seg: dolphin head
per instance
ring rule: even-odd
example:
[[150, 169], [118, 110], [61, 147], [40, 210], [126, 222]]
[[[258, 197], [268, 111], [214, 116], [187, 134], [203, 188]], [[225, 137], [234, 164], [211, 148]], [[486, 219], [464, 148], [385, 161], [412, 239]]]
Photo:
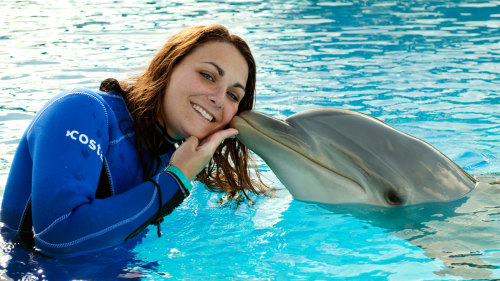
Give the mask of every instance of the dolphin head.
[[281, 120], [253, 111], [246, 111], [235, 117], [229, 125], [239, 131], [238, 138], [243, 144], [262, 158], [294, 197], [299, 200], [326, 203], [363, 203], [386, 206], [412, 205], [425, 202], [454, 200], [462, 196], [475, 187], [475, 180], [443, 154], [423, 141], [394, 129], [376, 118], [360, 113], [342, 109], [324, 108], [304, 111]]

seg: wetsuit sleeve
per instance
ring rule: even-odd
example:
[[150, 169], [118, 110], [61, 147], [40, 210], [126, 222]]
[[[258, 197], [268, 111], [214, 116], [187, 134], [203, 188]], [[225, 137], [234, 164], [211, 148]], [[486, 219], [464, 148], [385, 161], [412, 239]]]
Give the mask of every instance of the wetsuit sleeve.
[[183, 172], [176, 167], [175, 166], [171, 166], [169, 165], [164, 171], [168, 173], [170, 173], [174, 176], [181, 182], [184, 187], [190, 191], [191, 191], [192, 186], [190, 180], [185, 176]]
[[[131, 234], [140, 230], [160, 213], [165, 215], [172, 211], [189, 193], [175, 175], [167, 172], [156, 175], [153, 182], [145, 182], [123, 193], [103, 199], [94, 199], [109, 140], [107, 111], [100, 98], [84, 93], [77, 93], [63, 96], [45, 108], [34, 121], [27, 134], [29, 148], [33, 163], [32, 182], [32, 215], [36, 247], [46, 254], [52, 256], [72, 256], [113, 246], [127, 239]], [[160, 192], [162, 196], [160, 206]]]

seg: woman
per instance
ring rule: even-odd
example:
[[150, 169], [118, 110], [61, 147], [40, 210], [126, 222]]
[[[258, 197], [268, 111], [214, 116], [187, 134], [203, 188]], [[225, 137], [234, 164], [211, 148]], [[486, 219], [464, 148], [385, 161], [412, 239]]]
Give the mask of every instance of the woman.
[[7, 234], [26, 245], [35, 247], [48, 256], [73, 256], [109, 247], [136, 236], [150, 224], [156, 224], [160, 235], [160, 221], [188, 196], [192, 180], [196, 178], [212, 190], [227, 193], [232, 199], [242, 194], [248, 198], [246, 191], [262, 194], [266, 187], [260, 180], [254, 181], [249, 178], [249, 151], [234, 137], [237, 133], [236, 129], [226, 128], [231, 119], [240, 112], [253, 107], [256, 73], [254, 60], [247, 44], [239, 37], [232, 35], [222, 26], [199, 26], [185, 29], [170, 39], [155, 57], [147, 69], [141, 76], [119, 83], [113, 79], [104, 80], [98, 93], [83, 88], [67, 91], [54, 98], [39, 112], [22, 137], [11, 168], [2, 203], [2, 221]]

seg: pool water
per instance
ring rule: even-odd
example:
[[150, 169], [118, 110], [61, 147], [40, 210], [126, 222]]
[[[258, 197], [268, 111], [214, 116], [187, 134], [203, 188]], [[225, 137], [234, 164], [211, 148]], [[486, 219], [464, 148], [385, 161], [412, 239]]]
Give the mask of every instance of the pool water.
[[65, 89], [81, 86], [96, 89], [104, 78], [113, 77], [121, 79], [137, 74], [152, 58], [152, 53], [177, 31], [186, 26], [211, 23], [222, 24], [248, 41], [258, 64], [257, 110], [281, 119], [307, 109], [322, 107], [340, 107], [370, 114], [403, 131], [427, 141], [483, 182], [469, 197], [453, 202], [394, 209], [384, 209], [367, 206], [323, 206], [294, 200], [263, 162], [258, 160], [266, 181], [282, 189], [273, 198], [256, 198], [255, 205], [219, 206], [217, 195], [209, 192], [200, 184], [195, 185], [192, 195], [162, 223], [163, 237], [158, 239], [153, 228], [141, 239], [96, 254], [70, 259], [52, 259], [33, 254], [0, 240], [0, 279], [31, 280], [162, 280], [345, 280], [433, 280], [500, 279], [500, 144], [500, 2], [491, 0], [479, 1], [291, 1], [281, 0], [259, 1], [70, 1], [21, 1], [5, 0], [0, 11], [0, 188], [3, 189], [18, 141], [35, 113], [54, 95]]

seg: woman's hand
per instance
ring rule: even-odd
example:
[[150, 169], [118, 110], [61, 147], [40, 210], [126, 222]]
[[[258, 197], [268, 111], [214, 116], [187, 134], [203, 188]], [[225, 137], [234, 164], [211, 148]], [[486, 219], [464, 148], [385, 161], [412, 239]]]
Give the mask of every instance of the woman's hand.
[[215, 151], [222, 142], [224, 140], [229, 137], [235, 136], [239, 132], [233, 128], [222, 130], [216, 132], [199, 142], [198, 138], [192, 136], [190, 137], [176, 149], [170, 160], [170, 165], [174, 166], [183, 172], [186, 177], [191, 181], [206, 166], [212, 157]]

